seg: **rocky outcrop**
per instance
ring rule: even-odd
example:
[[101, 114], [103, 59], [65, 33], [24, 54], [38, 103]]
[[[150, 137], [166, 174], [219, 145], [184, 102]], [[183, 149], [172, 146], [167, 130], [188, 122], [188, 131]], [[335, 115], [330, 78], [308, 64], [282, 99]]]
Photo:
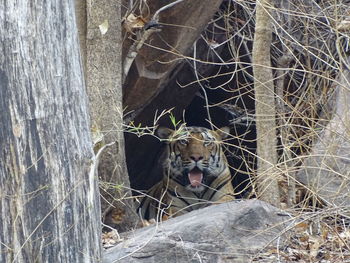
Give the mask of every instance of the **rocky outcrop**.
[[191, 212], [182, 216], [165, 221], [156, 225], [129, 232], [122, 242], [104, 252], [103, 263], [120, 262], [140, 262], [144, 263], [149, 262], [248, 262], [263, 249], [271, 245], [276, 246], [278, 240], [279, 245], [283, 245], [283, 235], [287, 221], [289, 226], [292, 220], [288, 215], [268, 204], [258, 200], [248, 200], [244, 201], [236, 201], [212, 206]]
[[[306, 157], [300, 170], [297, 175], [298, 181], [307, 186], [309, 190], [329, 206], [340, 207], [348, 207], [350, 200], [350, 150], [350, 144], [349, 140], [350, 128], [350, 94], [349, 90], [350, 82], [350, 70], [345, 70], [339, 74], [340, 78], [334, 105], [335, 112], [332, 118], [320, 136], [310, 155]], [[350, 59], [348, 59], [348, 66], [350, 62]]]
[[[145, 40], [145, 44], [137, 51], [137, 55], [133, 61], [129, 71], [123, 74], [127, 74], [124, 85], [124, 99], [123, 103], [128, 112], [132, 111], [132, 116], [136, 116], [143, 108], [149, 104], [154, 97], [162, 91], [169, 80], [175, 67], [186, 58], [193, 45], [216, 12], [220, 6], [221, 0], [194, 0], [181, 2], [159, 13], [158, 21], [152, 21], [153, 17], [162, 7], [166, 6], [165, 1], [150, 1], [139, 14], [135, 13], [148, 23], [152, 23], [157, 22], [156, 25], [159, 30], [152, 34]], [[123, 61], [124, 65], [129, 64], [128, 60], [133, 50], [133, 45], [141, 39], [134, 39], [135, 32], [132, 34], [126, 32], [123, 47]], [[147, 25], [139, 32], [137, 32], [138, 38], [144, 37], [147, 30]], [[125, 15], [129, 16], [130, 11]]]

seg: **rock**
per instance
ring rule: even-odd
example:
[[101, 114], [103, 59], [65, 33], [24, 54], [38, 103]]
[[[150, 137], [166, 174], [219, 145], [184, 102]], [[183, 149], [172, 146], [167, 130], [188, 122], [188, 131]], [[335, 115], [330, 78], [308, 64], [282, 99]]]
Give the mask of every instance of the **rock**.
[[283, 222], [290, 222], [290, 217], [276, 208], [264, 202], [257, 200], [245, 200], [215, 205], [186, 214], [163, 222], [156, 225], [136, 230], [128, 233], [123, 242], [112, 248], [105, 251], [103, 259], [103, 263], [120, 262], [192, 262], [248, 262], [255, 254], [268, 246], [276, 244], [278, 239], [281, 245], [284, 237], [280, 238], [286, 226]]
[[[349, 139], [350, 129], [350, 94], [349, 90], [350, 70], [344, 70], [339, 77], [339, 82], [335, 99], [335, 113], [320, 135], [318, 140], [315, 144], [311, 153], [303, 162], [303, 164], [296, 177], [298, 181], [307, 186], [313, 194], [324, 202], [328, 206], [332, 206], [338, 208], [342, 207], [347, 208], [350, 202], [350, 160], [350, 143]], [[350, 215], [349, 210], [345, 208], [347, 216]], [[347, 63], [350, 63], [350, 58], [347, 58]]]
[[[183, 61], [182, 56], [189, 53], [194, 43], [200, 36], [202, 32], [219, 8], [222, 0], [193, 0], [188, 2], [180, 3], [159, 13], [160, 32], [153, 33], [142, 47], [137, 54], [126, 77], [123, 89], [124, 98], [123, 105], [127, 107], [127, 111], [132, 112], [135, 116], [146, 106], [163, 90], [177, 65]], [[131, 40], [132, 34], [128, 34], [124, 36], [123, 47], [123, 63], [126, 64], [131, 51], [131, 47], [135, 42]], [[147, 5], [144, 16], [152, 14], [164, 6], [167, 1], [151, 1]]]

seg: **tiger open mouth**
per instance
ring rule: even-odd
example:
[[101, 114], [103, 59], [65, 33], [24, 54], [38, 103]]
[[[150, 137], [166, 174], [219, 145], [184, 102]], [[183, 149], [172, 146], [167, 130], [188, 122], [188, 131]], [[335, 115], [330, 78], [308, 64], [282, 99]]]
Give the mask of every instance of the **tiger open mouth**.
[[195, 167], [195, 168], [191, 170], [188, 174], [188, 176], [191, 186], [196, 188], [199, 187], [202, 183], [203, 177], [203, 173], [199, 168]]

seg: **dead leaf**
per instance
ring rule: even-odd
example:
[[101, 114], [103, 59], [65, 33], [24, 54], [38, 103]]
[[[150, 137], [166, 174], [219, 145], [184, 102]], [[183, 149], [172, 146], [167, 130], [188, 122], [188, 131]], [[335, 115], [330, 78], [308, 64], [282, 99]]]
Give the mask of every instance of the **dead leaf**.
[[117, 243], [123, 241], [123, 239], [121, 239], [118, 232], [115, 229], [111, 231], [106, 233], [102, 233], [102, 244], [104, 248], [108, 248], [113, 246]]
[[131, 13], [126, 19], [123, 25], [125, 29], [127, 32], [131, 32], [135, 30], [143, 28], [146, 23], [146, 20], [140, 16], [135, 16], [135, 15]]
[[317, 256], [319, 252], [320, 246], [321, 244], [320, 237], [316, 236], [310, 236], [309, 238], [309, 242], [310, 254], [311, 258], [315, 259]]
[[337, 30], [338, 30], [342, 32], [350, 31], [350, 17], [347, 17], [345, 20], [341, 21], [341, 23], [337, 26]]

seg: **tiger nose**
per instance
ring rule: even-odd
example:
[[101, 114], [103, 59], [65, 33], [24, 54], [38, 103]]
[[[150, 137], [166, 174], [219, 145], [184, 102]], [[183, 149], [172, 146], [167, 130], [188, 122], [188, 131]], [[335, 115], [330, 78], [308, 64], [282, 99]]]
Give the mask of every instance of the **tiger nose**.
[[199, 155], [191, 155], [190, 158], [195, 161], [197, 162], [203, 159], [203, 156]]

